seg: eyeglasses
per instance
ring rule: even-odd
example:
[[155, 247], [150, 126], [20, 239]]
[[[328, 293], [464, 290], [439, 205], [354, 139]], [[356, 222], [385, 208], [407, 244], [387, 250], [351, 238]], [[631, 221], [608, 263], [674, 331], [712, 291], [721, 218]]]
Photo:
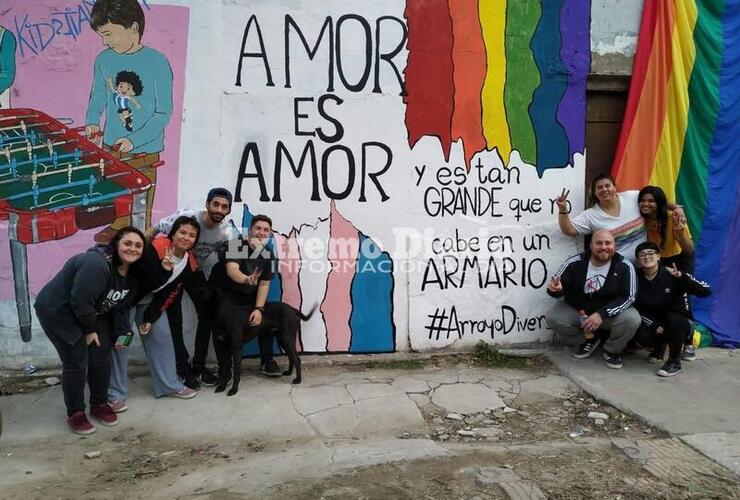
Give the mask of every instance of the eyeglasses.
[[637, 257], [641, 259], [651, 257], [658, 255], [658, 252], [657, 252], [653, 250], [645, 250], [647, 251], [642, 251], [637, 254]]

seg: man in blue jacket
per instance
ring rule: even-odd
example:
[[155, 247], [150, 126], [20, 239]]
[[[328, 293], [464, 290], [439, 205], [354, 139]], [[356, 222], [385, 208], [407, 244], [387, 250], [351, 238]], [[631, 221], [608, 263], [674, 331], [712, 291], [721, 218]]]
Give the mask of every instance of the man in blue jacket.
[[555, 298], [562, 297], [547, 314], [547, 322], [551, 329], [560, 336], [564, 345], [580, 345], [573, 355], [577, 359], [588, 358], [603, 341], [603, 356], [608, 367], [617, 369], [622, 367], [622, 353], [628, 342], [635, 334], [640, 325], [640, 315], [632, 305], [636, 299], [637, 282], [635, 269], [629, 261], [615, 251], [614, 236], [607, 230], [600, 230], [593, 235], [589, 250], [569, 258], [552, 278], [546, 293]]

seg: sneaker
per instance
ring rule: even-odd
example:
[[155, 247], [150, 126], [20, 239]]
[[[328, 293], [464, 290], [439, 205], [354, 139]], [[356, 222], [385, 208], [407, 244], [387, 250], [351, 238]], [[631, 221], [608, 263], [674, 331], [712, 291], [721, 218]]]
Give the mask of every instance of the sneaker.
[[189, 371], [184, 375], [183, 380], [184, 385], [191, 389], [196, 390], [200, 387], [200, 383], [199, 383], [195, 374]]
[[685, 345], [683, 348], [683, 353], [682, 351], [681, 359], [687, 361], [692, 361], [696, 360], [696, 350], [694, 346], [689, 344], [690, 345]]
[[202, 385], [209, 387], [215, 386], [218, 382], [218, 378], [205, 367], [197, 370], [196, 375]]
[[96, 432], [96, 428], [88, 419], [84, 411], [80, 410], [68, 417], [67, 422], [72, 432], [77, 434], [88, 435]]
[[670, 377], [674, 376], [681, 371], [682, 367], [679, 361], [668, 360], [663, 366], [663, 367], [656, 372], [657, 375], [661, 377]]
[[167, 395], [167, 396], [174, 397], [182, 399], [191, 399], [197, 395], [196, 391], [184, 385], [183, 388], [176, 392]]
[[613, 354], [606, 352], [608, 351], [603, 351], [603, 357], [608, 367], [614, 369], [620, 369], [623, 367], [623, 363], [621, 354]]
[[118, 418], [116, 414], [111, 407], [107, 404], [102, 404], [104, 405], [95, 406], [90, 409], [90, 416], [96, 420], [101, 424], [108, 426], [114, 426], [118, 424]]
[[125, 400], [114, 400], [108, 402], [108, 406], [112, 409], [114, 413], [121, 413], [127, 410], [128, 408], [127, 404]]
[[270, 377], [280, 377], [282, 374], [279, 366], [275, 360], [271, 360], [261, 366], [260, 370], [263, 375]]
[[601, 342], [601, 338], [597, 336], [592, 339], [585, 342], [573, 353], [573, 357], [577, 359], [584, 359], [590, 357], [597, 348]]
[[665, 350], [665, 344], [660, 346], [653, 349], [649, 355], [647, 361], [652, 364], [662, 363], [664, 358]]

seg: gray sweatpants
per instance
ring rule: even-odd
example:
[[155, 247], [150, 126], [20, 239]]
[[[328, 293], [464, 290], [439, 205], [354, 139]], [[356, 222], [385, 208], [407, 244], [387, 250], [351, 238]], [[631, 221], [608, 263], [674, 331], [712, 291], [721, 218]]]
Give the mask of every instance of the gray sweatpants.
[[[147, 358], [154, 389], [155, 397], [159, 397], [180, 391], [184, 386], [177, 373], [174, 348], [166, 312], [163, 312], [159, 319], [155, 322], [147, 335], [139, 335]], [[126, 400], [128, 396], [128, 382], [127, 378], [128, 366], [128, 348], [118, 351], [113, 349], [110, 383], [108, 393], [109, 401], [120, 400]], [[132, 325], [136, 329], [143, 321], [143, 313], [149, 304], [148, 295], [134, 309], [135, 320]]]
[[[546, 318], [549, 327], [560, 336], [564, 345], [575, 346], [584, 343], [585, 339], [578, 311], [563, 300], [559, 300], [548, 312]], [[609, 331], [609, 337], [603, 346], [604, 350], [612, 354], [621, 354], [629, 341], [635, 334], [641, 323], [640, 315], [634, 307], [630, 307], [616, 316], [605, 320], [600, 328]]]

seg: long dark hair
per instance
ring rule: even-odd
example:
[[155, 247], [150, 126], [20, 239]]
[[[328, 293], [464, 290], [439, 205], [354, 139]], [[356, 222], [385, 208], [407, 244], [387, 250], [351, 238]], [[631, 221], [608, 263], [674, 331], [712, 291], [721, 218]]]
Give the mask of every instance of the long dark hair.
[[[118, 231], [106, 246], [105, 250], [111, 257], [111, 265], [115, 268], [121, 265], [121, 260], [117, 250], [118, 244], [123, 237], [124, 236], [129, 233], [136, 233], [141, 239], [143, 244], [146, 245], [146, 239], [142, 231], [132, 226], [127, 226], [118, 230]], [[139, 259], [131, 265], [133, 266], [137, 266], [141, 259]], [[128, 269], [132, 269], [130, 265]]]
[[172, 227], [167, 236], [171, 241], [174, 236], [181, 226], [185, 225], [189, 225], [195, 228], [196, 232], [196, 237], [193, 246], [197, 244], [201, 231], [201, 227], [198, 221], [195, 217], [191, 216], [183, 216], [178, 217], [173, 223]]
[[640, 190], [638, 196], [638, 203], [645, 194], [650, 194], [654, 197], [656, 204], [656, 218], [661, 239], [659, 246], [663, 248], [666, 240], [667, 224], [668, 220], [667, 197], [661, 187], [649, 185]]
[[613, 177], [608, 173], [601, 173], [594, 178], [591, 183], [589, 191], [589, 207], [593, 207], [593, 206], [598, 204], [598, 200], [596, 196], [596, 191], [595, 187], [597, 182], [606, 179], [610, 180], [613, 185], [616, 186], [616, 183]]

